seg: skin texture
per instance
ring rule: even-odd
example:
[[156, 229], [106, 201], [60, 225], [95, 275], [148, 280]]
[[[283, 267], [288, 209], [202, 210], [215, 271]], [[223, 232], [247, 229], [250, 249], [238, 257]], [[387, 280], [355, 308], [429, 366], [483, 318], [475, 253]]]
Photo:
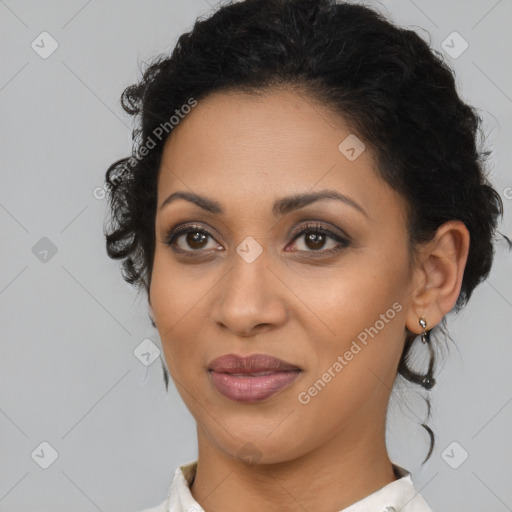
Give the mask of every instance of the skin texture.
[[[369, 142], [360, 157], [351, 162], [337, 147], [351, 132], [340, 117], [297, 91], [272, 89], [259, 96], [225, 92], [209, 95], [174, 129], [164, 148], [158, 186], [155, 257], [150, 292], [150, 307], [160, 335], [168, 369], [181, 396], [197, 423], [199, 470], [190, 492], [207, 512], [300, 510], [331, 511], [343, 509], [396, 479], [385, 446], [386, 411], [407, 329], [420, 334], [419, 317], [424, 317], [430, 330], [453, 307], [459, 293], [469, 242], [468, 230], [457, 220], [441, 226], [435, 238], [420, 249], [413, 260], [408, 248], [405, 200], [375, 173]], [[303, 371], [290, 387], [260, 403], [240, 404], [223, 396], [211, 385], [207, 368], [210, 360], [227, 353], [241, 354], [268, 353], [300, 367]], [[306, 405], [297, 400], [300, 392], [306, 391], [348, 350], [361, 332], [374, 325], [397, 302], [401, 307], [367, 343]], [[275, 219], [272, 213], [273, 201], [286, 195], [332, 189], [351, 197], [367, 214], [336, 200], [322, 200]], [[315, 255], [339, 245], [330, 236], [317, 245], [308, 240], [308, 231], [294, 240], [291, 230], [305, 225], [313, 220], [351, 240], [335, 254]], [[164, 243], [169, 230], [179, 223], [197, 224], [211, 235], [199, 244], [183, 233], [175, 242], [181, 250], [203, 254], [189, 259]], [[177, 191], [194, 192], [218, 201], [226, 213], [211, 214], [182, 198], [159, 209], [167, 195]], [[264, 251], [249, 264], [235, 250], [250, 235]], [[252, 464], [240, 458], [244, 450], [252, 453]]]

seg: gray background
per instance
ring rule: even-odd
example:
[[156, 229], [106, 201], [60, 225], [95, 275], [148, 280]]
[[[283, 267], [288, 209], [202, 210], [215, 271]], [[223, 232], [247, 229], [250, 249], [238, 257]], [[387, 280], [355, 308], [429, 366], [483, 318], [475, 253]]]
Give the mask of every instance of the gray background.
[[[180, 33], [190, 29], [196, 17], [210, 12], [215, 3], [202, 0], [98, 1], [0, 0], [0, 121], [0, 225], [0, 320], [1, 340], [0, 381], [0, 511], [131, 512], [162, 502], [176, 466], [196, 458], [195, 424], [171, 382], [169, 395], [165, 391], [159, 359], [147, 367], [133, 353], [145, 338], [160, 342], [148, 319], [146, 301], [122, 280], [117, 263], [107, 258], [102, 230], [107, 205], [96, 188], [102, 186], [108, 164], [131, 153], [131, 121], [118, 104], [122, 89], [139, 78], [138, 65], [173, 47]], [[435, 452], [425, 467], [420, 465], [428, 447], [428, 437], [418, 424], [426, 410], [417, 392], [397, 387], [390, 406], [388, 444], [392, 460], [412, 471], [415, 483], [435, 511], [497, 512], [512, 510], [512, 389], [510, 320], [512, 316], [511, 257], [502, 241], [498, 246], [492, 276], [477, 288], [467, 308], [456, 317], [448, 316], [448, 326], [456, 344], [439, 370], [437, 386], [431, 391], [434, 417], [431, 424], [439, 437]], [[501, 194], [507, 210], [501, 231], [512, 235], [512, 153], [512, 100], [511, 45], [512, 0], [452, 1], [399, 0], [375, 4], [400, 24], [418, 30], [455, 68], [461, 95], [480, 109], [494, 154], [490, 164], [492, 181]], [[454, 59], [445, 53], [440, 44], [455, 30], [470, 44], [466, 51]], [[45, 60], [30, 45], [45, 30], [58, 42], [58, 49]], [[51, 449], [41, 443], [47, 441], [59, 456], [46, 470], [40, 465], [51, 461]], [[448, 41], [456, 52], [462, 41]], [[56, 252], [41, 252], [51, 245]]]

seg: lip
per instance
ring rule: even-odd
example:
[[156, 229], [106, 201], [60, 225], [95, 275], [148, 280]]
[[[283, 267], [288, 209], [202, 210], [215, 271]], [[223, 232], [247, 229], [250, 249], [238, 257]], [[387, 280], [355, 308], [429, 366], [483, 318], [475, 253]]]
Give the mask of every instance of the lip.
[[208, 371], [212, 370], [219, 373], [240, 374], [247, 374], [272, 371], [274, 372], [294, 370], [300, 370], [299, 367], [267, 354], [255, 354], [247, 356], [240, 356], [236, 354], [228, 354], [219, 357], [211, 361], [208, 366]]
[[208, 366], [208, 372], [212, 384], [221, 394], [234, 401], [244, 403], [252, 403], [264, 400], [290, 386], [302, 372], [301, 368], [267, 354], [256, 354], [244, 357], [233, 354], [228, 354], [212, 360]]

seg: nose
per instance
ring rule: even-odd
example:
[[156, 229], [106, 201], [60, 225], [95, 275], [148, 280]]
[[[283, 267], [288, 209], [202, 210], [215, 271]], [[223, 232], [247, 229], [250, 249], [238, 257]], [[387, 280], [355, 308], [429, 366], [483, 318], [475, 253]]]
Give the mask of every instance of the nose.
[[291, 293], [277, 276], [264, 252], [255, 260], [249, 263], [237, 254], [233, 259], [233, 265], [223, 279], [214, 289], [215, 296], [212, 311], [212, 318], [220, 327], [238, 336], [247, 337], [268, 329], [277, 328], [285, 323], [288, 315], [287, 298]]

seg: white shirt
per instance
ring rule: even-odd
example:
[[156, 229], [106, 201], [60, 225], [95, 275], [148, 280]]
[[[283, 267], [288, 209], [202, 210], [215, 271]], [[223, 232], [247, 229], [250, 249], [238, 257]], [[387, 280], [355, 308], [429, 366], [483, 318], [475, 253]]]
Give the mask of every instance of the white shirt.
[[[393, 464], [394, 471], [400, 478], [338, 512], [433, 512], [421, 496], [414, 488], [410, 472], [399, 466]], [[203, 508], [194, 500], [189, 488], [195, 476], [197, 468], [197, 460], [183, 464], [176, 469], [166, 500], [155, 508], [146, 509], [140, 512], [204, 512]]]

